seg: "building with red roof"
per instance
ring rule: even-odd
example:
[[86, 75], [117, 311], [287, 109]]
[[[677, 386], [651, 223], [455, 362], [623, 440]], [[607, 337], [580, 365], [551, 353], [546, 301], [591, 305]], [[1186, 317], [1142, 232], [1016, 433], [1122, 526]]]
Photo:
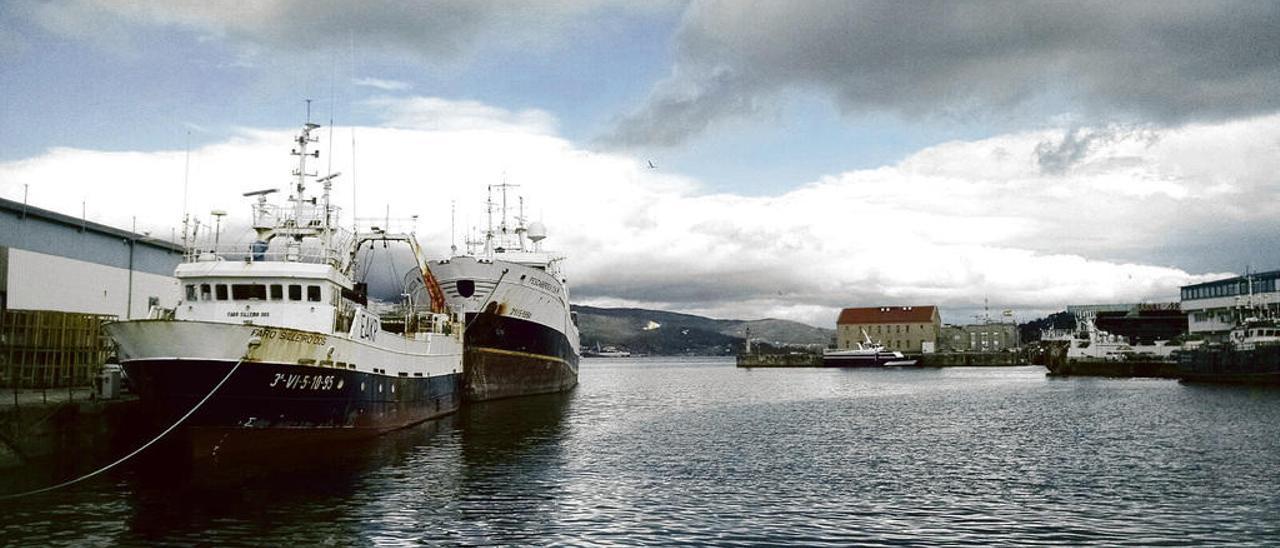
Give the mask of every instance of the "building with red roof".
[[857, 344], [869, 338], [884, 345], [887, 349], [901, 351], [905, 353], [921, 353], [928, 349], [932, 351], [936, 344], [941, 327], [940, 317], [936, 306], [889, 306], [846, 308], [842, 310], [837, 321], [836, 341], [839, 349], [856, 348]]

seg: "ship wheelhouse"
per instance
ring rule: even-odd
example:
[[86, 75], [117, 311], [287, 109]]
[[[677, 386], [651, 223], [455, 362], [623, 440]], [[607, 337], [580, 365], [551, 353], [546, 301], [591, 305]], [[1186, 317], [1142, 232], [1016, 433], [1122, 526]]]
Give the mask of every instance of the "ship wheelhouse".
[[176, 273], [182, 288], [182, 300], [174, 311], [174, 319], [282, 327], [325, 333], [344, 333], [355, 297], [351, 291], [352, 284], [345, 276], [326, 264], [267, 262], [249, 262], [215, 260], [180, 264]]

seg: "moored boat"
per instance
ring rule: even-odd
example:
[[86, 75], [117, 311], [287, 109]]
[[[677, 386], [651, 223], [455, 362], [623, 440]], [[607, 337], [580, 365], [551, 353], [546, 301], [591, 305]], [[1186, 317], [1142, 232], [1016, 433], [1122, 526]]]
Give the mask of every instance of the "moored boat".
[[1226, 341], [1202, 343], [1174, 353], [1177, 364], [1177, 374], [1182, 381], [1235, 384], [1268, 385], [1280, 385], [1280, 322], [1269, 319], [1250, 318], [1240, 322], [1230, 333]]
[[[159, 423], [189, 415], [183, 424], [197, 456], [293, 444], [310, 439], [335, 439], [371, 436], [452, 412], [459, 406], [462, 374], [462, 326], [450, 312], [413, 236], [374, 229], [363, 233], [338, 227], [338, 209], [328, 199], [335, 174], [317, 179], [325, 186], [322, 196], [307, 196], [307, 159], [318, 155], [307, 150], [319, 125], [307, 123], [298, 138], [296, 182], [286, 205], [268, 203], [273, 190], [252, 192], [254, 241], [246, 247], [212, 245], [201, 245], [194, 233], [188, 241], [186, 259], [174, 271], [183, 295], [176, 309], [152, 309], [148, 319], [110, 323], [106, 329], [117, 344], [120, 362], [132, 384]], [[428, 302], [403, 302], [395, 310], [395, 321], [386, 322], [369, 305], [367, 286], [354, 280], [360, 248], [375, 241], [408, 244], [419, 264], [415, 276], [428, 291]]]
[[855, 343], [856, 347], [847, 349], [824, 349], [822, 363], [824, 367], [904, 367], [917, 365], [918, 360], [908, 357], [899, 351], [888, 350], [881, 344], [872, 341], [864, 331], [865, 342]]
[[631, 357], [632, 353], [628, 350], [622, 349], [612, 345], [608, 345], [602, 346], [597, 342], [596, 346], [592, 349], [587, 349], [582, 351], [582, 357], [605, 358], [620, 358]]
[[[576, 316], [570, 310], [567, 282], [561, 267], [563, 258], [542, 249], [542, 242], [547, 236], [545, 227], [539, 221], [526, 225], [522, 214], [515, 216], [515, 226], [508, 224], [506, 192], [512, 185], [495, 185], [502, 193], [501, 221], [497, 226], [489, 225], [481, 242], [467, 241], [466, 251], [430, 265], [450, 306], [461, 314], [466, 324], [464, 390], [466, 399], [478, 401], [567, 390], [577, 385], [581, 351]], [[491, 213], [495, 205], [490, 195], [488, 206]]]

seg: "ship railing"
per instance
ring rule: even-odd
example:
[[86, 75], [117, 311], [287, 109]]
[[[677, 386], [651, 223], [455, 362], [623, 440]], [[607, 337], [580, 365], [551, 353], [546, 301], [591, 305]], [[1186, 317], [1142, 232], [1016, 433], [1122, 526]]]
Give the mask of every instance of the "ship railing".
[[189, 249], [183, 257], [186, 262], [236, 261], [249, 263], [256, 262], [289, 262], [319, 264], [330, 264], [339, 268], [348, 258], [336, 244], [331, 250], [316, 246], [304, 246], [294, 247], [286, 245], [273, 245], [264, 247], [255, 243], [238, 243], [236, 244], [202, 245]]
[[328, 214], [324, 205], [304, 202], [301, 206], [296, 206], [272, 204], [255, 204], [253, 211], [253, 226], [263, 228], [307, 228], [318, 229], [325, 227], [326, 217], [332, 225], [337, 218], [341, 208], [332, 205], [328, 207]]

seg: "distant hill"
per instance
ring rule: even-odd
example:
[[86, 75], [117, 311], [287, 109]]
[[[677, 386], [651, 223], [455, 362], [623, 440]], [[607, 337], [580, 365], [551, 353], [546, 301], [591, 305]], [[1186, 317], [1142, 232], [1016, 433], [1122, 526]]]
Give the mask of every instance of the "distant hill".
[[634, 353], [657, 355], [728, 355], [740, 351], [748, 328], [753, 339], [766, 341], [775, 345], [827, 345], [834, 334], [833, 330], [819, 328], [793, 321], [772, 319], [756, 320], [722, 320], [687, 314], [632, 308], [601, 308], [574, 305], [572, 309], [578, 314], [582, 346], [593, 349], [596, 345], [624, 347]]

